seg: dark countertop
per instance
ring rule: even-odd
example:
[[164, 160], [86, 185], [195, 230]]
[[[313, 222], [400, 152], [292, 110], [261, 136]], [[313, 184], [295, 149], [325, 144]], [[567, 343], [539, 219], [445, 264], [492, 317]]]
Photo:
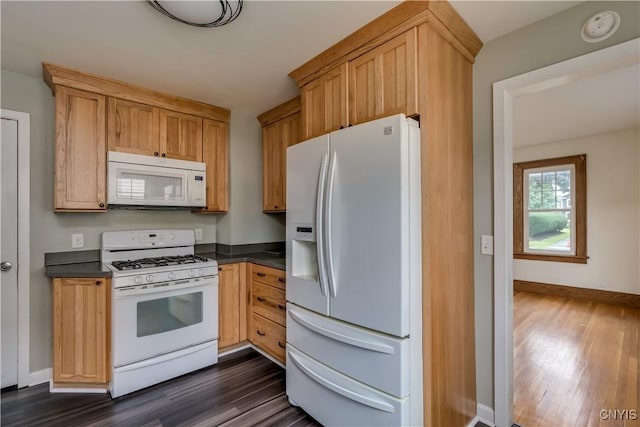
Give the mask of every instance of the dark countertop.
[[[112, 271], [99, 262], [79, 262], [45, 266], [45, 275], [49, 277], [67, 278], [86, 277], [112, 277]], [[249, 262], [282, 270], [286, 270], [286, 261], [285, 257], [262, 252], [237, 255], [228, 255], [212, 252], [197, 253], [197, 254], [216, 260], [220, 265], [241, 262]]]
[[90, 278], [95, 277], [112, 277], [112, 271], [110, 270], [100, 262], [81, 262], [79, 263], [75, 263], [55, 265], [45, 266], [45, 275], [49, 277], [68, 278], [75, 278], [86, 277]]

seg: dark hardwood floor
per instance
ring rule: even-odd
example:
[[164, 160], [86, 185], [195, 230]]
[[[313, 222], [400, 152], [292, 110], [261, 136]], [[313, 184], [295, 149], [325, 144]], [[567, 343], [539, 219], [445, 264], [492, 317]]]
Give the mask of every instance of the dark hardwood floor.
[[1, 395], [1, 425], [5, 427], [16, 426], [168, 426], [319, 426], [317, 422], [300, 409], [290, 405], [285, 392], [285, 371], [253, 350], [247, 349], [220, 359], [219, 363], [213, 367], [198, 371], [113, 400], [106, 394], [50, 394], [48, 384], [17, 390], [4, 391]]

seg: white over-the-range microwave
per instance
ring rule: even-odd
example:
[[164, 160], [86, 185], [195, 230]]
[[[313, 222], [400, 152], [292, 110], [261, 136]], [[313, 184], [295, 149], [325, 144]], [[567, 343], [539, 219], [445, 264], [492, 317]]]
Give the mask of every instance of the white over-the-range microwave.
[[147, 208], [175, 208], [202, 207], [206, 206], [206, 163], [148, 156], [110, 151], [107, 156], [107, 183], [108, 205], [115, 207]]

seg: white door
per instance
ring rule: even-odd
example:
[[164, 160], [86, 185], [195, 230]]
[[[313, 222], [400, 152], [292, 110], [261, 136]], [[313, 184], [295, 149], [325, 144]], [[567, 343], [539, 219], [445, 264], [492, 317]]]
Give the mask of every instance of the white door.
[[416, 135], [417, 128], [409, 125], [403, 115], [396, 115], [331, 133], [329, 173], [327, 195], [328, 218], [326, 222], [329, 284], [331, 289], [330, 316], [347, 322], [400, 337], [409, 336], [409, 317], [410, 271], [409, 264], [410, 230], [409, 187], [410, 173], [419, 174], [419, 169], [410, 171], [409, 134]]
[[287, 148], [287, 198], [286, 202], [287, 210], [286, 226], [287, 282], [286, 296], [288, 301], [322, 314], [328, 315], [328, 288], [325, 275], [322, 241], [322, 225], [320, 220], [323, 206], [323, 190], [326, 186], [326, 177], [328, 166], [329, 135], [323, 135]]
[[0, 296], [2, 304], [1, 311], [1, 364], [1, 387], [17, 385], [18, 331], [17, 256], [18, 245], [17, 236], [18, 222], [17, 215], [17, 142], [18, 132], [17, 121], [3, 118], [2, 121], [0, 155], [0, 194], [2, 202], [1, 216], [0, 265]]

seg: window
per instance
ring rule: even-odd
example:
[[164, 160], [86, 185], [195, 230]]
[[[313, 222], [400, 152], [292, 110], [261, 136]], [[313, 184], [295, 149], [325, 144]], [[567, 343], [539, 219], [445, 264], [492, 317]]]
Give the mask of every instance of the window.
[[520, 259], [543, 260], [562, 262], [586, 263], [586, 154], [573, 156], [524, 162], [514, 164], [514, 258]]

